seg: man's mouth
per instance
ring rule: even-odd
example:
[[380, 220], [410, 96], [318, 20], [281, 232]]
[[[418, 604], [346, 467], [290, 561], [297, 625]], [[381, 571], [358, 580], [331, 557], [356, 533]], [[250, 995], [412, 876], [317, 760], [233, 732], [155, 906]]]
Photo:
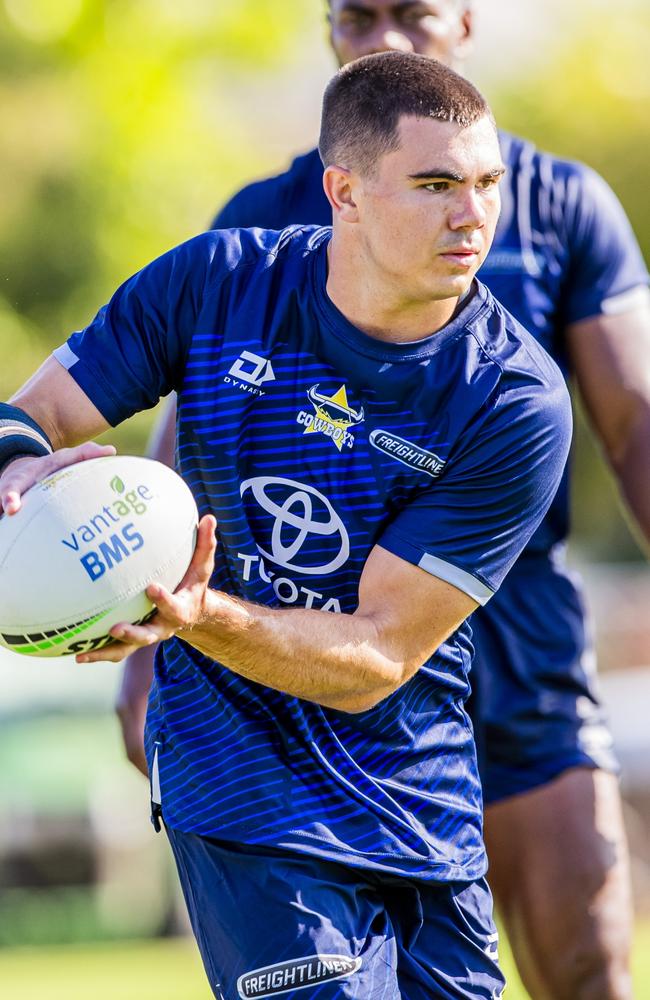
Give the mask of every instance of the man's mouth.
[[458, 256], [467, 255], [476, 256], [480, 251], [480, 247], [472, 245], [463, 245], [454, 247], [446, 248], [442, 251], [442, 255], [451, 255]]
[[470, 266], [474, 264], [479, 254], [479, 249], [471, 247], [459, 247], [448, 249], [440, 253], [440, 256], [451, 262], [466, 266]]

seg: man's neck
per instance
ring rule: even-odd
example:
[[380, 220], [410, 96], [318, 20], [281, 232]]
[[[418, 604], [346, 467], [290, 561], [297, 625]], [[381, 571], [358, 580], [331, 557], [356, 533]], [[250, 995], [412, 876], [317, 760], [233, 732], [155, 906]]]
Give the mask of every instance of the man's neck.
[[379, 340], [397, 343], [415, 342], [431, 335], [445, 326], [452, 318], [459, 302], [459, 297], [436, 300], [415, 300], [405, 297], [401, 290], [391, 288], [390, 281], [384, 278], [380, 281], [373, 280], [374, 275], [358, 261], [352, 261], [349, 253], [341, 254], [335, 244], [328, 247], [328, 273], [326, 289], [329, 298], [350, 323], [366, 334]]

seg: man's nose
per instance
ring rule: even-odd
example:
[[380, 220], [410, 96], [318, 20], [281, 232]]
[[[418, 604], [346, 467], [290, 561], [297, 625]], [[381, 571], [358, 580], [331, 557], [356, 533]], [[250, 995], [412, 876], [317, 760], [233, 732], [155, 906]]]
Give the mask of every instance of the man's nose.
[[414, 52], [414, 46], [412, 42], [406, 34], [393, 28], [383, 27], [379, 26], [368, 40], [367, 54], [375, 54], [383, 52], [395, 51], [404, 52]]
[[480, 228], [486, 223], [486, 210], [476, 190], [472, 190], [460, 193], [452, 208], [450, 215], [450, 225], [452, 229], [475, 229]]

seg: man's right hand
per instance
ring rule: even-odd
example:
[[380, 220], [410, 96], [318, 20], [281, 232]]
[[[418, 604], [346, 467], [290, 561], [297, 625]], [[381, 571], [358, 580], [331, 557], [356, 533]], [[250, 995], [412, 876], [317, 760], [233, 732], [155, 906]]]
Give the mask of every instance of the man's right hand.
[[31, 487], [59, 469], [87, 460], [115, 455], [116, 449], [111, 445], [100, 445], [92, 440], [72, 448], [63, 448], [41, 457], [27, 456], [13, 460], [5, 468], [0, 477], [0, 504], [3, 514], [15, 515], [21, 509], [21, 498]]

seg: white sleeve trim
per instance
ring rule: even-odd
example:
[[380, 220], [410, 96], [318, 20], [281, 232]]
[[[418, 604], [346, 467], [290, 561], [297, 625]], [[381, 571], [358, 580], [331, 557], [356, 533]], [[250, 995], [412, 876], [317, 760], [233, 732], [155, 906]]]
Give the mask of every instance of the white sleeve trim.
[[417, 565], [431, 575], [439, 578], [449, 583], [465, 593], [483, 607], [495, 592], [483, 584], [475, 577], [463, 570], [437, 557], [425, 553]]
[[74, 353], [66, 342], [53, 351], [53, 355], [62, 366], [67, 370], [68, 370], [80, 360]]
[[625, 292], [603, 300], [601, 304], [601, 310], [604, 315], [618, 315], [650, 302], [650, 288], [644, 285], [640, 285]]

